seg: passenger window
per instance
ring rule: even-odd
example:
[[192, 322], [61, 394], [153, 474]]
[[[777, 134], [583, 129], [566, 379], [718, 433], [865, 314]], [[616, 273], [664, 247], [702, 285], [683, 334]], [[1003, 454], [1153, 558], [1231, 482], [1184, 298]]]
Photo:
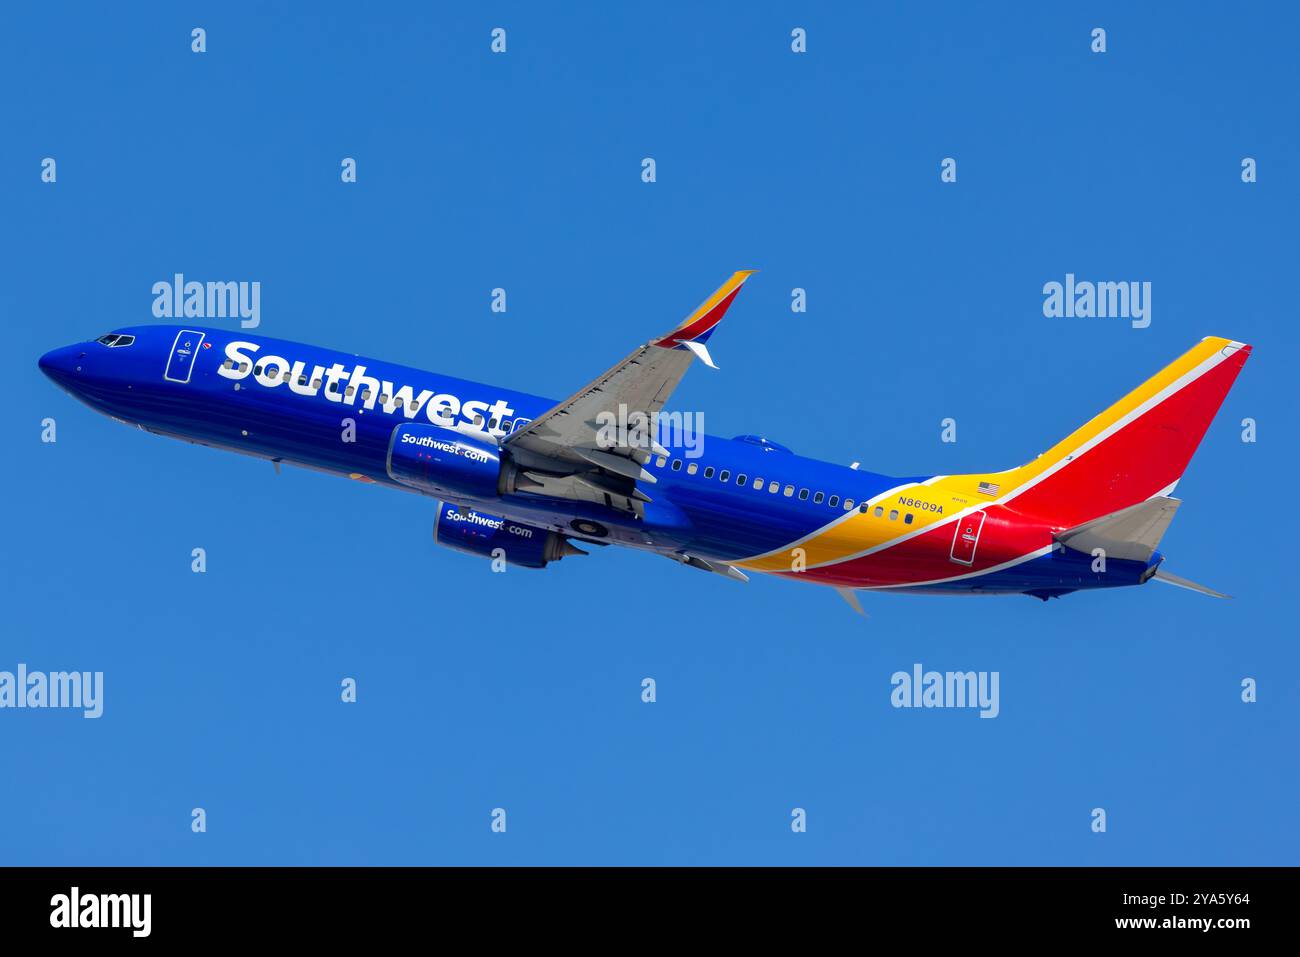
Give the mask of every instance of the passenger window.
[[322, 384], [322, 380], [318, 378], [313, 380], [312, 384], [312, 388], [317, 390], [321, 388]]
[[403, 408], [404, 403], [402, 397], [397, 397], [394, 401], [394, 407], [399, 410]]
[[904, 518], [904, 523], [909, 525], [913, 523], [914, 517], [913, 513], [907, 513]]
[[730, 472], [727, 470], [722, 470], [719, 474], [719, 481], [723, 483], [727, 483], [730, 478]]
[[737, 478], [737, 484], [744, 486], [747, 484], [747, 477], [744, 473], [740, 473]]
[[240, 367], [240, 372], [247, 372], [249, 368], [249, 362], [241, 362]]
[[[389, 400], [389, 396], [381, 393], [378, 400], [381, 405], [387, 405]], [[481, 426], [481, 419], [476, 419], [476, 424]], [[300, 382], [301, 385], [301, 379]]]
[[255, 376], [261, 376], [263, 371], [263, 367], [259, 365], [255, 366], [253, 371]]
[[682, 460], [678, 460], [674, 459], [672, 462], [671, 469], [674, 471], [680, 471], [682, 467]]
[[281, 371], [279, 378], [283, 381], [287, 382], [290, 378], [290, 370], [286, 368]]
[[511, 432], [512, 428], [513, 422], [512, 420], [507, 419], [502, 421], [501, 426], [502, 430], [507, 433]]
[[709, 479], [713, 477], [714, 471], [714, 467], [707, 467], [704, 469], [703, 476], [704, 478]]
[[770, 493], [774, 494], [778, 492], [780, 488], [780, 483], [774, 480], [770, 482], [768, 490]]
[[346, 387], [345, 394], [346, 397], [351, 397], [355, 391], [355, 387], [351, 385]]
[[893, 521], [897, 520], [899, 513], [897, 510], [891, 510], [889, 514], [889, 520]]
[[757, 490], [762, 490], [764, 484], [764, 480], [760, 477], [754, 479], [753, 488]]
[[361, 398], [362, 400], [368, 402], [371, 397], [371, 391], [367, 388], [362, 389]]
[[846, 498], [843, 503], [843, 507], [845, 511], [851, 511], [854, 505], [854, 500]]
[[864, 514], [866, 514], [869, 508], [868, 503], [864, 502], [859, 506], [859, 511]]
[[813, 500], [814, 504], [821, 504], [824, 500], [824, 492], [819, 491], [814, 494]]
[[874, 517], [882, 517], [884, 513], [883, 507], [877, 506], [874, 510]]
[[834, 508], [838, 505], [839, 501], [839, 495], [833, 495], [829, 497], [828, 506]]
[[689, 463], [686, 470], [688, 475], [693, 475], [697, 473], [698, 469], [698, 463], [693, 462]]
[[792, 497], [794, 492], [794, 485], [786, 485], [783, 491], [784, 497]]
[[660, 468], [664, 467], [667, 461], [666, 457], [661, 456], [657, 458], [655, 463], [656, 467]]
[[809, 497], [809, 490], [805, 488], [800, 489], [799, 496], [800, 501], [806, 501]]
[[233, 367], [234, 364], [232, 359], [226, 358], [222, 364], [224, 368], [229, 369]]

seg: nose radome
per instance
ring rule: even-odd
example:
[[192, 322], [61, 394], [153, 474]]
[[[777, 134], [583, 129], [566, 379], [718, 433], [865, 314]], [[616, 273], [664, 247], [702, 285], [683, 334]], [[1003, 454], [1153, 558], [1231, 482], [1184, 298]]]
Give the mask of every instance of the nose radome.
[[53, 350], [41, 356], [38, 362], [39, 367], [44, 374], [53, 379], [60, 370], [60, 354], [63, 350]]
[[79, 346], [70, 346], [53, 350], [40, 357], [37, 364], [43, 373], [52, 380], [61, 385], [67, 382], [75, 373], [80, 356], [84, 355], [84, 350]]

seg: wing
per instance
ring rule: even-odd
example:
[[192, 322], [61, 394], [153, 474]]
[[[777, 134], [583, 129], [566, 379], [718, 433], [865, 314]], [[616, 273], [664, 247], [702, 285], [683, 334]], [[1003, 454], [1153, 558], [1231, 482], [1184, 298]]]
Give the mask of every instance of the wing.
[[[633, 511], [650, 498], [636, 483], [654, 484], [654, 476], [642, 467], [653, 454], [666, 454], [654, 439], [654, 429], [638, 428], [638, 423], [652, 424], [695, 357], [716, 369], [705, 345], [752, 271], [737, 271], [686, 319], [670, 332], [646, 343], [583, 388], [508, 437], [503, 443], [525, 479], [517, 490], [552, 496], [600, 502]], [[623, 422], [628, 428], [611, 430], [607, 425]]]

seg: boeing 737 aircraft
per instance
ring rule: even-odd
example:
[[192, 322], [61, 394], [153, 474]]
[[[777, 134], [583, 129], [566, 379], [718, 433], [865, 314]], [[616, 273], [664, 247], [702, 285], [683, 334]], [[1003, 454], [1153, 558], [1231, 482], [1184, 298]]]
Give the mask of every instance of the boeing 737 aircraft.
[[435, 540], [450, 548], [534, 568], [582, 551], [572, 543], [617, 544], [657, 553], [698, 569], [745, 581], [750, 570], [834, 586], [860, 612], [856, 589], [953, 594], [1022, 593], [1046, 600], [1079, 590], [1142, 584], [1153, 578], [1223, 597], [1164, 570], [1157, 546], [1180, 502], [1170, 496], [1252, 348], [1224, 338], [1206, 338], [1136, 389], [1027, 464], [996, 473], [893, 477], [803, 457], [756, 435], [695, 440], [679, 429], [650, 428], [694, 359], [714, 365], [706, 344], [751, 272], [737, 272], [675, 329], [646, 343], [562, 402], [322, 348], [220, 329], [169, 325], [134, 326], [50, 352], [38, 361], [43, 373], [92, 409], [156, 434], [323, 471], [436, 498]]

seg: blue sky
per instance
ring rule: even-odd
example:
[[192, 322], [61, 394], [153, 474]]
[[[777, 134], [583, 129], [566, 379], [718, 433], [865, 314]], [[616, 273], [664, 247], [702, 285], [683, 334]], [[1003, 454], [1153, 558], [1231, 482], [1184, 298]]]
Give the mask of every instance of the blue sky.
[[[1295, 538], [1286, 480], [1297, 468], [1296, 414], [1297, 12], [1283, 3], [1170, 12], [1157, 4], [1010, 5], [996, 13], [966, 5], [338, 5], [159, 4], [11, 6], [0, 24], [3, 377], [8, 385], [0, 668], [104, 671], [105, 714], [0, 710], [9, 785], [0, 790], [3, 864], [1290, 864], [1297, 863]], [[1185, 503], [1162, 545], [1172, 570], [1236, 595], [1224, 603], [1158, 584], [1049, 602], [866, 595], [863, 621], [830, 590], [761, 578], [744, 585], [620, 550], [504, 576], [431, 542], [431, 502], [152, 437], [90, 413], [38, 374], [41, 352], [151, 318], [151, 284], [173, 276], [262, 282], [261, 331], [561, 398], [679, 320], [736, 268], [760, 268], [709, 345], [722, 371], [694, 367], [673, 400], [720, 435], [761, 432], [806, 454], [901, 475], [983, 470], [1025, 462], [1207, 334], [1248, 340], [1256, 349], [1177, 491]], [[1000, 672], [1001, 715], [890, 707], [891, 673], [925, 668]], [[1152, 324], [1043, 317], [1042, 285], [1065, 277], [1152, 282]], [[339, 702], [341, 678], [358, 680], [358, 703]], [[491, 55], [489, 31], [507, 29], [507, 54]], [[493, 287], [508, 290], [508, 313], [488, 311]], [[357, 159], [358, 183], [340, 183], [341, 158]], [[208, 833], [190, 833], [191, 808], [207, 810]], [[207, 574], [189, 571], [194, 546], [208, 550]], [[1090, 53], [1090, 30], [1107, 29], [1107, 53]], [[807, 289], [808, 312], [790, 312], [791, 288]], [[940, 183], [942, 158], [958, 160], [957, 183]], [[1241, 182], [1242, 157], [1258, 160], [1258, 183]], [[808, 53], [790, 52], [792, 28], [807, 29]], [[1241, 703], [1242, 678], [1258, 680], [1258, 703]], [[490, 832], [491, 808], [507, 809], [507, 833]], [[57, 419], [58, 443], [39, 441], [44, 417]], [[793, 807], [807, 809], [808, 833], [791, 833]], [[958, 442], [939, 441], [944, 417], [958, 420]], [[193, 27], [207, 29], [207, 53], [190, 52]], [[640, 702], [644, 676], [657, 679], [658, 702]], [[1107, 809], [1107, 833], [1090, 831], [1092, 808]], [[1257, 419], [1258, 442], [1239, 440], [1244, 417]], [[45, 156], [57, 159], [57, 183], [39, 180]], [[645, 156], [657, 160], [657, 183], [640, 182]]]

